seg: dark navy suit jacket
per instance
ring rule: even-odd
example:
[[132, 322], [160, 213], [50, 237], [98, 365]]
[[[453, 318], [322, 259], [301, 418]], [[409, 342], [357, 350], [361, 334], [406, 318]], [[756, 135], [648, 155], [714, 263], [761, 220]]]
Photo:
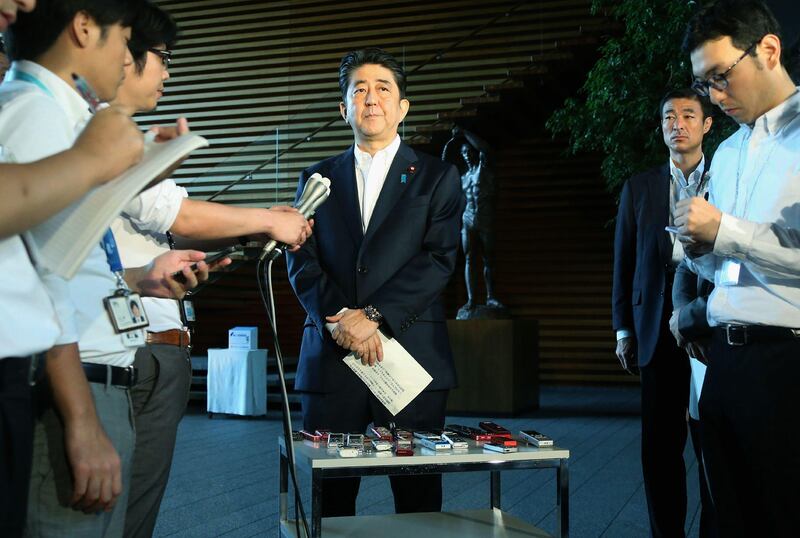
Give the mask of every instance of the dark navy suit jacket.
[[295, 388], [302, 391], [332, 392], [345, 376], [355, 375], [341, 361], [348, 351], [338, 346], [325, 327], [325, 316], [336, 314], [342, 307], [359, 308], [371, 303], [384, 317], [383, 331], [398, 341], [432, 376], [433, 380], [426, 390], [439, 390], [455, 387], [456, 378], [440, 295], [454, 271], [459, 243], [461, 220], [464, 203], [459, 177], [455, 167], [401, 144], [392, 163], [365, 234], [362, 229], [356, 182], [353, 148], [302, 171], [297, 193], [299, 198], [308, 179], [315, 171], [331, 180], [331, 195], [316, 211], [313, 235], [299, 251], [286, 255], [290, 281], [307, 315], [303, 335]]
[[624, 328], [632, 330], [638, 342], [638, 366], [646, 366], [652, 357], [661, 332], [665, 300], [671, 301], [671, 290], [666, 289], [666, 272], [672, 257], [672, 243], [669, 233], [665, 231], [669, 218], [669, 191], [670, 169], [668, 163], [634, 176], [626, 182], [621, 195], [616, 223], [612, 301], [613, 330]]

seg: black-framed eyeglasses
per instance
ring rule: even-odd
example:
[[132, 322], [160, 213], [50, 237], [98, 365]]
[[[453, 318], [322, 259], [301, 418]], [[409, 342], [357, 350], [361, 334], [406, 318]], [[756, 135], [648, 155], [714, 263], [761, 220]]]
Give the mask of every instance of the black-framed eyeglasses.
[[160, 58], [163, 65], [166, 69], [170, 64], [172, 55], [172, 51], [168, 50], [153, 48], [148, 48], [147, 50], [155, 54]]
[[761, 41], [761, 38], [752, 44], [734, 63], [723, 72], [715, 75], [704, 81], [698, 78], [694, 79], [691, 86], [692, 90], [702, 97], [709, 97], [711, 87], [719, 91], [723, 91], [728, 87], [729, 83], [727, 78], [732, 69], [737, 65], [749, 54], [750, 54]]

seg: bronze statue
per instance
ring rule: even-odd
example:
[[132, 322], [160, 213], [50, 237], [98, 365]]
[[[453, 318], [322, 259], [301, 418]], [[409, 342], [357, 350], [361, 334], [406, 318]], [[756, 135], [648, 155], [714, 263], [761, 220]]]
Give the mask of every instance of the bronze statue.
[[[467, 292], [467, 303], [458, 310], [457, 319], [506, 318], [508, 314], [507, 310], [494, 294], [494, 280], [495, 242], [494, 226], [495, 196], [496, 189], [494, 171], [489, 160], [490, 148], [484, 140], [472, 132], [455, 127], [452, 132], [452, 138], [445, 144], [442, 154], [442, 160], [455, 164], [461, 173], [462, 187], [466, 200], [466, 205], [463, 213], [461, 234], [462, 246], [465, 256], [465, 277]], [[475, 278], [471, 269], [474, 256], [473, 239], [477, 241], [482, 255], [484, 280], [488, 297], [485, 305], [476, 305], [474, 301]], [[456, 156], [456, 148], [460, 152]]]

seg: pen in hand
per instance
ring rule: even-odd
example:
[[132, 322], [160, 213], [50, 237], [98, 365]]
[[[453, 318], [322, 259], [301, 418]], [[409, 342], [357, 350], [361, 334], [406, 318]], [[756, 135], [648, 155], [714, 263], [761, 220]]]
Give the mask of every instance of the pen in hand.
[[72, 78], [77, 90], [85, 101], [89, 104], [90, 110], [93, 114], [96, 112], [100, 104], [100, 100], [95, 92], [84, 78], [77, 74], [73, 73]]

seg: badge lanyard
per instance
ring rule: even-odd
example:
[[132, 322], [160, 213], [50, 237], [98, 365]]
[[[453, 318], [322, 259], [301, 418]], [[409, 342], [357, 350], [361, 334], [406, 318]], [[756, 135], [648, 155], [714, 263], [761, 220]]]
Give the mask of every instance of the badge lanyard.
[[112, 230], [108, 229], [103, 236], [101, 242], [101, 246], [106, 255], [107, 262], [112, 273], [115, 274], [118, 293], [123, 290], [127, 292], [128, 288], [124, 278], [124, 269], [121, 260], [116, 242]]

